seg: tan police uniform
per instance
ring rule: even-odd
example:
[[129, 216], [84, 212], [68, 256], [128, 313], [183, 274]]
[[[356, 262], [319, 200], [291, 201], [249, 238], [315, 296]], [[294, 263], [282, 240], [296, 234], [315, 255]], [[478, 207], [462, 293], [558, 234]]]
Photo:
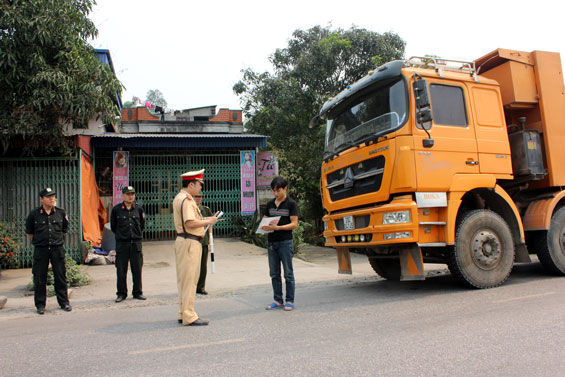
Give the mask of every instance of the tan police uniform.
[[[194, 306], [196, 293], [196, 285], [198, 281], [200, 272], [201, 254], [202, 253], [201, 244], [198, 238], [202, 238], [205, 234], [204, 227], [194, 228], [189, 229], [184, 226], [183, 221], [192, 220], [201, 220], [202, 217], [199, 209], [192, 197], [186, 191], [182, 190], [174, 199], [173, 203], [174, 221], [175, 229], [178, 235], [175, 241], [175, 250], [177, 281], [179, 296], [179, 312], [178, 319], [182, 321], [183, 325], [187, 325], [195, 321], [199, 318], [194, 310]], [[188, 237], [194, 237], [194, 239]]]

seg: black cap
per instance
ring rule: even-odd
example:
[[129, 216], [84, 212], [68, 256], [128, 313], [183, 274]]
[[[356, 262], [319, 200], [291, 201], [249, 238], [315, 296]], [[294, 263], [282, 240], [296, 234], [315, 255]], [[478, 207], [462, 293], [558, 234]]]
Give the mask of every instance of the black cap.
[[135, 193], [135, 189], [131, 186], [125, 186], [122, 190], [122, 194], [133, 193]]
[[40, 197], [55, 195], [56, 193], [56, 191], [49, 187], [47, 187], [40, 191], [40, 194], [39, 192]]

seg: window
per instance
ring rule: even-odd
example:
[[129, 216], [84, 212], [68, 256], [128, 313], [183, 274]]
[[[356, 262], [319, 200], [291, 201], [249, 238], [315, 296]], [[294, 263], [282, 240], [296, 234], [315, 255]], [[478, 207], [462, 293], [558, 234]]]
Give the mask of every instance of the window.
[[391, 80], [382, 81], [366, 94], [355, 97], [347, 104], [329, 114], [326, 132], [326, 155], [339, 152], [355, 144], [359, 145], [365, 140], [375, 136], [386, 135], [396, 130], [406, 121], [408, 105], [406, 84], [402, 78], [395, 77]]
[[430, 87], [430, 91], [434, 123], [439, 125], [460, 126], [467, 126], [468, 124], [466, 113], [464, 93], [461, 87], [436, 84], [432, 84]]

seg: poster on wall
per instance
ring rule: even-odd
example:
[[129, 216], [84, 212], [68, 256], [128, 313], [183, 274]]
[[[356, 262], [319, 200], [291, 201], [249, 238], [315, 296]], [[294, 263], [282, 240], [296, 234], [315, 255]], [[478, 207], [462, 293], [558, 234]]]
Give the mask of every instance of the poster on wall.
[[129, 185], [129, 152], [125, 151], [114, 151], [113, 154], [113, 205], [117, 205], [118, 203], [122, 202], [122, 188]]
[[266, 190], [270, 191], [270, 184], [273, 178], [278, 175], [278, 163], [275, 157], [271, 152], [267, 151], [268, 152], [258, 152], [257, 155], [256, 165], [257, 177], [257, 190]]
[[252, 215], [256, 209], [255, 186], [255, 151], [240, 151], [241, 171], [241, 211], [242, 215]]

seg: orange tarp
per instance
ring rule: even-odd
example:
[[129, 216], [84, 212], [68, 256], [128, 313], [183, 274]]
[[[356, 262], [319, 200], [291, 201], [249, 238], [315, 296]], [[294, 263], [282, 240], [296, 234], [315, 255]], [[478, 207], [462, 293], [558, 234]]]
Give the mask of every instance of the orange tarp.
[[83, 236], [84, 240], [89, 241], [92, 245], [99, 246], [101, 243], [102, 233], [104, 225], [107, 221], [107, 217], [106, 210], [99, 196], [99, 192], [96, 181], [93, 165], [89, 158], [83, 155], [81, 163], [81, 175], [82, 218]]

